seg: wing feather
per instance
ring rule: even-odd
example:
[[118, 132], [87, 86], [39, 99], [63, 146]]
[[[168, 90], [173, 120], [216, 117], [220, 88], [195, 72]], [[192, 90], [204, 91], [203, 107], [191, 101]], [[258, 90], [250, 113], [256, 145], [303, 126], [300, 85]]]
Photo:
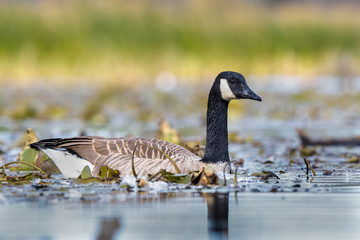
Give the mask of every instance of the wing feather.
[[168, 155], [178, 166], [183, 174], [196, 170], [200, 170], [204, 163], [200, 161], [200, 158], [184, 148], [174, 144], [157, 139], [133, 137], [134, 138], [114, 138], [92, 137], [77, 137], [75, 138], [53, 139], [42, 140], [36, 143], [42, 147], [55, 149], [58, 148], [66, 149], [71, 152], [92, 163], [94, 166], [92, 174], [96, 175], [102, 166], [107, 166], [111, 168], [119, 170], [122, 176], [126, 174], [132, 174], [131, 161], [134, 152], [134, 163], [135, 169], [138, 175], [154, 174], [163, 169], [175, 173], [175, 168], [165, 155]]

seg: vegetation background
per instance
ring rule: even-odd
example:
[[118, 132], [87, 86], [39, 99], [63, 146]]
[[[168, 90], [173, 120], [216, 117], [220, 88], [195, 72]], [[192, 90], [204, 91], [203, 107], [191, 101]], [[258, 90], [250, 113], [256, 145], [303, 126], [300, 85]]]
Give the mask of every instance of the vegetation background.
[[[131, 123], [151, 120], [157, 122], [163, 116], [179, 119], [192, 113], [204, 114], [209, 86], [212, 80], [220, 71], [231, 70], [243, 73], [249, 81], [252, 88], [263, 97], [267, 104], [252, 104], [249, 108], [246, 101], [238, 101], [230, 106], [237, 111], [230, 111], [230, 119], [244, 115], [284, 119], [291, 119], [339, 116], [335, 108], [347, 109], [360, 99], [360, 95], [337, 97], [311, 92], [302, 92], [299, 81], [326, 89], [332, 86], [339, 86], [338, 94], [345, 88], [356, 92], [360, 71], [360, 2], [351, 0], [336, 1], [326, 0], [303, 1], [261, 0], [154, 0], [150, 1], [80, 0], [63, 1], [59, 0], [33, 0], [17, 1], [1, 0], [0, 5], [0, 116], [1, 126], [8, 126], [7, 120], [41, 119], [45, 120], [64, 119], [78, 119], [109, 124], [115, 119], [132, 119]], [[351, 110], [351, 118], [360, 112]], [[29, 126], [23, 121], [22, 131]], [[283, 93], [296, 94], [285, 97]]]
[[313, 1], [253, 0], [230, 0], [226, 1], [208, 0], [156, 0], [118, 1], [106, 0], [102, 1], [84, 0], [60, 1], [10, 1], [2, 0], [0, 4], [0, 83], [22, 84], [36, 81], [57, 82], [88, 82], [100, 84], [111, 82], [134, 85], [134, 80], [140, 83], [144, 81], [150, 82], [160, 73], [166, 71], [178, 76], [195, 78], [214, 75], [225, 69], [239, 71], [247, 75], [271, 75], [275, 74], [296, 75], [333, 75], [347, 73], [360, 74], [360, 2], [347, 0], [343, 1], [317, 0]]

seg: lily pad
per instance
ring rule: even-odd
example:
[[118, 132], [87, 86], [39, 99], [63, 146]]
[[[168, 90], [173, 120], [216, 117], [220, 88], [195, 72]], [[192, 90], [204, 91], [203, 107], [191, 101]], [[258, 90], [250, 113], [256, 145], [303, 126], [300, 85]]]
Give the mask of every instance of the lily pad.
[[174, 174], [169, 172], [165, 172], [163, 175], [163, 177], [167, 182], [183, 184], [188, 184], [190, 181], [190, 175], [182, 174]]

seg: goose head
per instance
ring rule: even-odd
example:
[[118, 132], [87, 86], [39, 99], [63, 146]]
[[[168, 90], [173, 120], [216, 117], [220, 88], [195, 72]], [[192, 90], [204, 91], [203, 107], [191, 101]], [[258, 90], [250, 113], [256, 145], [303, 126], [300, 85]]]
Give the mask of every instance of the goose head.
[[224, 71], [219, 74], [216, 78], [210, 92], [215, 96], [220, 99], [228, 102], [233, 99], [250, 99], [258, 101], [262, 101], [262, 99], [249, 88], [243, 75], [239, 73], [230, 71]]

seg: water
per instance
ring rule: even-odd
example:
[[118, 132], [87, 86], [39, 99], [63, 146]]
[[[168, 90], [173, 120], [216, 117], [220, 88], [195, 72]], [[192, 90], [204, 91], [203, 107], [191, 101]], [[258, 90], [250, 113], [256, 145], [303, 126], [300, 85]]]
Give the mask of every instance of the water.
[[[31, 184], [17, 185], [4, 182], [0, 183], [0, 239], [106, 239], [106, 233], [116, 239], [320, 239], [360, 239], [360, 164], [346, 162], [349, 158], [359, 155], [360, 147], [316, 147], [314, 156], [307, 157], [318, 176], [306, 175], [306, 166], [300, 154], [300, 144], [295, 128], [306, 129], [314, 138], [359, 136], [360, 115], [355, 103], [349, 104], [349, 97], [356, 100], [356, 96], [334, 94], [332, 90], [301, 101], [293, 101], [294, 93], [299, 99], [299, 86], [285, 85], [290, 92], [279, 89], [282, 84], [278, 83], [275, 91], [268, 90], [260, 94], [266, 104], [247, 102], [242, 105], [231, 105], [229, 129], [243, 139], [250, 136], [253, 140], [246, 142], [231, 142], [229, 147], [232, 160], [244, 159], [244, 165], [238, 168], [237, 187], [234, 183], [234, 174], [226, 174], [227, 185], [208, 188], [162, 183], [153, 183], [149, 189], [125, 188], [120, 184], [79, 184], [55, 174], [50, 180], [35, 180]], [[205, 106], [197, 100], [191, 101], [185, 88], [174, 94], [174, 103], [161, 105], [164, 95], [156, 96], [149, 92], [140, 99], [138, 105], [132, 105], [127, 109], [123, 103], [118, 104], [125, 109], [119, 113], [111, 113], [106, 124], [91, 124], [81, 121], [78, 112], [90, 95], [84, 92], [84, 97], [77, 96], [74, 112], [68, 113], [75, 118], [56, 120], [52, 119], [15, 121], [0, 117], [0, 149], [4, 152], [0, 157], [0, 163], [14, 161], [21, 148], [13, 145], [25, 129], [32, 126], [41, 138], [77, 136], [82, 129], [89, 135], [114, 136], [124, 136], [129, 133], [142, 136], [152, 136], [156, 134], [159, 111], [165, 114], [186, 140], [201, 139], [205, 132], [202, 113], [197, 110]], [[253, 175], [264, 170], [271, 171], [281, 179], [271, 178], [266, 181]], [[152, 116], [142, 121], [141, 111]], [[224, 176], [219, 172], [220, 182], [224, 184]], [[192, 109], [189, 113], [183, 109]], [[36, 102], [40, 99], [29, 99]], [[65, 106], [69, 103], [61, 102]]]
[[360, 222], [360, 194], [322, 193], [216, 193], [184, 192], [178, 193], [163, 193], [144, 196], [132, 194], [115, 196], [111, 201], [87, 200], [78, 201], [57, 199], [32, 201], [0, 205], [2, 216], [0, 222], [0, 239], [96, 239], [101, 231], [102, 222], [106, 221], [108, 225], [115, 222], [119, 225], [114, 232], [114, 239], [358, 239], [360, 232], [358, 226]]
[[[273, 121], [266, 125], [260, 120], [242, 118], [238, 125], [230, 123], [230, 128], [245, 136], [251, 133], [260, 144], [250, 143], [230, 143], [230, 151], [233, 159], [244, 158], [245, 162], [238, 170], [238, 188], [233, 185], [234, 174], [226, 175], [228, 185], [208, 189], [194, 186], [188, 189], [183, 185], [168, 185], [143, 191], [136, 188], [129, 191], [117, 184], [91, 184], [87, 185], [75, 184], [58, 176], [50, 180], [36, 180], [32, 184], [18, 185], [8, 185], [4, 182], [0, 186], [0, 239], [99, 239], [102, 226], [114, 226], [106, 232], [113, 233], [113, 239], [285, 239], [358, 239], [360, 231], [360, 174], [357, 164], [348, 164], [345, 160], [360, 153], [360, 147], [336, 147], [316, 148], [317, 155], [307, 158], [316, 168], [317, 177], [310, 174], [307, 180], [305, 164], [297, 151], [293, 158], [295, 163], [289, 164], [290, 148], [298, 148], [299, 144], [294, 127], [298, 123]], [[280, 179], [271, 179], [267, 182], [251, 175], [262, 170], [273, 171]], [[18, 150], [3, 155], [3, 160], [8, 161], [15, 158]], [[333, 126], [319, 123], [321, 131], [330, 132]], [[347, 135], [349, 126], [342, 126], [339, 130], [340, 134]], [[330, 176], [323, 175], [326, 169], [332, 172]], [[224, 177], [219, 173], [220, 181]], [[272, 160], [271, 164], [263, 163]], [[317, 126], [314, 122], [313, 129]], [[259, 153], [262, 148], [264, 153]]]

